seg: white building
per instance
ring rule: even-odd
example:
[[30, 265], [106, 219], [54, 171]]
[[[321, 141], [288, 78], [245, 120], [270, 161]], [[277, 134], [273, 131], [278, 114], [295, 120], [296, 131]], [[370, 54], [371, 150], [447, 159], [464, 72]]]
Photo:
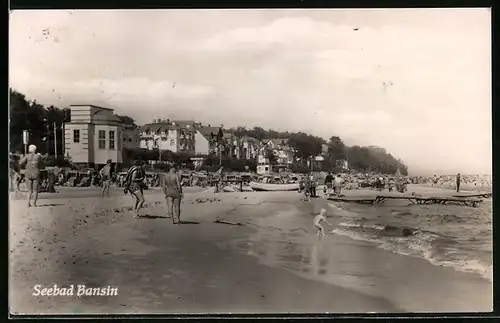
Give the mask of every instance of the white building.
[[109, 158], [115, 163], [122, 163], [122, 136], [124, 125], [118, 117], [113, 114], [113, 110], [106, 108], [90, 105], [70, 105], [71, 118], [70, 122], [64, 124], [64, 143], [65, 155], [69, 157], [74, 164], [85, 164], [89, 167], [93, 167], [105, 164]]
[[220, 127], [202, 126], [198, 127], [195, 135], [195, 154], [203, 156], [204, 155], [208, 155], [217, 151], [217, 146], [216, 137], [219, 131]]
[[270, 163], [269, 159], [265, 156], [267, 149], [273, 151], [276, 158], [276, 163], [270, 171], [277, 170], [285, 170], [291, 167], [294, 160], [294, 156], [293, 149], [287, 144], [288, 140], [286, 139], [264, 139], [259, 149], [259, 154], [257, 160], [259, 165], [264, 166], [268, 166]]
[[175, 153], [186, 152], [194, 154], [195, 150], [195, 137], [197, 125], [194, 121], [174, 121], [157, 119], [155, 122], [142, 126], [139, 130], [140, 134], [140, 148], [151, 150], [155, 149], [168, 150]]

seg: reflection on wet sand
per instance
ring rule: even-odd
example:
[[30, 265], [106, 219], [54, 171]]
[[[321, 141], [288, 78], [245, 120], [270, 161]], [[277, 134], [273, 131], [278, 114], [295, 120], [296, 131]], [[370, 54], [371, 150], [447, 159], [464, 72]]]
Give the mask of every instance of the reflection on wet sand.
[[328, 272], [328, 268], [327, 266], [329, 262], [329, 259], [322, 254], [323, 250], [322, 245], [321, 247], [321, 242], [318, 242], [311, 247], [311, 261], [312, 273], [319, 276], [324, 275]]
[[315, 276], [325, 276], [329, 271], [328, 267], [330, 260], [326, 254], [325, 241], [316, 237], [309, 239], [302, 237], [301, 241], [297, 241], [297, 238], [291, 237], [284, 239], [275, 235], [273, 240], [271, 233], [267, 233], [259, 230], [246, 241], [239, 241], [234, 243], [234, 246], [248, 255], [254, 256], [258, 258], [260, 262], [272, 266], [285, 268], [304, 273], [311, 274]]
[[[363, 273], [357, 268], [349, 265], [351, 261], [335, 255], [331, 248], [332, 241], [330, 236], [319, 237], [315, 235], [301, 234], [283, 234], [273, 231], [272, 230], [257, 230], [247, 238], [232, 242], [233, 247], [241, 252], [257, 258], [260, 263], [273, 267], [286, 269], [306, 278], [351, 288], [371, 294], [370, 290], [373, 286], [372, 278]], [[363, 255], [349, 255], [348, 258], [357, 258]]]

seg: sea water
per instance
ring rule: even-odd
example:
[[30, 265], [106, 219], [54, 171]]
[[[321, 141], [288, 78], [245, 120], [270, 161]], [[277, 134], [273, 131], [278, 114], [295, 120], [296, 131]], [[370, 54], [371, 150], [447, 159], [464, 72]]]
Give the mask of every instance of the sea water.
[[[474, 273], [491, 282], [492, 278], [492, 206], [491, 199], [486, 199], [476, 207], [453, 205], [409, 205], [391, 201], [384, 205], [363, 205], [352, 203], [340, 203], [324, 201], [320, 207], [312, 208], [307, 202], [299, 203], [283, 203], [281, 209], [267, 216], [254, 218], [249, 222], [256, 230], [252, 235], [232, 242], [235, 247], [246, 254], [258, 257], [260, 262], [275, 266], [278, 261], [281, 267], [306, 273], [312, 269], [310, 264], [314, 263], [320, 272], [327, 258], [321, 256], [328, 247], [328, 235], [341, 236], [386, 250], [397, 254], [424, 259], [433, 265], [449, 267], [460, 272]], [[321, 252], [315, 249], [319, 238], [312, 224], [314, 215], [322, 207], [327, 208], [327, 218], [333, 225], [325, 225], [327, 235], [322, 243]], [[318, 256], [323, 259], [310, 259]]]
[[492, 282], [492, 207], [491, 198], [481, 203], [475, 208], [456, 205], [396, 205], [372, 206], [348, 204], [338, 204], [330, 203], [329, 207], [336, 214], [342, 214], [341, 220], [336, 228], [331, 231], [336, 234], [347, 236], [353, 239], [367, 241], [374, 244], [383, 249], [407, 256], [419, 257], [425, 259], [434, 265], [450, 267], [458, 271], [475, 273]]

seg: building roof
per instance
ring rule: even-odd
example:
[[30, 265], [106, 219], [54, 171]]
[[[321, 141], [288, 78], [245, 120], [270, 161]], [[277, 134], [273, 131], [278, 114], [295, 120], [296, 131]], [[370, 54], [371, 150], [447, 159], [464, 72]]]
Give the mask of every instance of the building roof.
[[211, 140], [212, 138], [212, 136], [216, 136], [219, 131], [220, 127], [210, 127], [202, 126], [197, 129], [207, 140]]
[[165, 123], [149, 123], [151, 124], [146, 124], [140, 127], [139, 130], [141, 132], [150, 132], [165, 131], [169, 129], [169, 124]]
[[93, 117], [97, 120], [98, 119], [105, 119], [111, 121], [115, 121], [121, 123], [122, 123], [122, 120], [120, 118], [113, 114], [114, 115], [98, 115], [100, 114], [94, 116], [96, 117]]
[[259, 140], [253, 137], [247, 136], [243, 136], [242, 139], [248, 142], [255, 143], [259, 143]]
[[286, 138], [270, 138], [268, 139], [263, 139], [262, 141], [266, 144], [268, 144], [270, 141], [275, 147], [278, 146], [283, 145], [287, 145], [288, 143], [288, 139]]
[[158, 131], [163, 132], [161, 131], [176, 130], [181, 129], [191, 131], [197, 131], [197, 126], [196, 122], [192, 121], [169, 121], [167, 122], [161, 122], [149, 123], [139, 127], [139, 132], [148, 132], [146, 131], [154, 132]]
[[70, 108], [73, 107], [92, 107], [96, 108], [101, 109], [112, 111], [114, 111], [114, 109], [108, 108], [103, 107], [90, 104], [72, 104], [71, 103]]
[[169, 121], [173, 124], [180, 127], [181, 128], [187, 128], [188, 125], [189, 127], [190, 128], [195, 128], [196, 126], [196, 122], [192, 120], [171, 120], [173, 121]]

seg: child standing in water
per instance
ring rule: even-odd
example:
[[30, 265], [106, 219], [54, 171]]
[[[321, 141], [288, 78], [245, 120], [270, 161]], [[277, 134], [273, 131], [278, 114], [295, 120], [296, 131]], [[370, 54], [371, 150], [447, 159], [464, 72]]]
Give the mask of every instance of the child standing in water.
[[331, 223], [327, 221], [325, 217], [326, 211], [326, 209], [322, 208], [324, 209], [321, 209], [320, 213], [316, 215], [313, 221], [314, 227], [318, 229], [318, 231], [317, 235], [320, 236], [324, 236], [324, 228], [321, 223], [323, 221], [329, 225], [333, 225]]

